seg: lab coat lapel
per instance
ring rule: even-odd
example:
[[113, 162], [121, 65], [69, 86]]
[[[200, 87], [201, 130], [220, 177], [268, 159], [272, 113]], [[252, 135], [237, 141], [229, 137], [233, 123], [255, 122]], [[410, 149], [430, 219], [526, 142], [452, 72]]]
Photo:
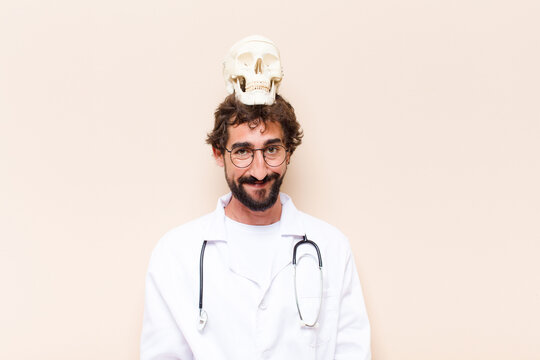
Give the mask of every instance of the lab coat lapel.
[[282, 204], [281, 224], [280, 228], [281, 240], [287, 242], [287, 246], [283, 246], [277, 256], [273, 269], [272, 279], [284, 269], [292, 263], [293, 248], [297, 241], [301, 240], [304, 233], [299, 211], [297, 210], [289, 196], [283, 193], [280, 193], [280, 200]]
[[303, 225], [300, 218], [300, 212], [297, 210], [289, 196], [283, 193], [280, 193], [280, 199], [282, 204], [281, 225], [281, 236], [303, 236], [304, 232]]
[[[272, 273], [272, 279], [292, 262], [292, 252], [295, 243], [300, 240], [304, 234], [304, 229], [301, 221], [299, 212], [288, 195], [280, 192], [280, 200], [282, 204], [282, 209], [280, 231], [282, 241], [286, 242], [286, 246], [281, 246], [274, 262]], [[227, 237], [225, 225], [225, 214], [224, 209], [231, 199], [232, 194], [228, 193], [220, 198], [217, 203], [216, 209], [211, 217], [206, 230], [204, 239], [210, 242], [215, 241], [220, 241], [227, 242]], [[240, 255], [230, 250], [232, 249], [228, 245], [228, 266], [231, 271], [256, 283], [256, 281], [247, 274], [242, 273], [235, 258]]]
[[224, 248], [220, 246], [222, 253], [221, 259], [227, 262], [229, 270], [238, 275], [253, 281], [255, 281], [246, 274], [242, 273], [240, 269], [239, 262], [237, 261], [237, 257], [242, 255], [239, 252], [234, 250], [229, 241], [228, 243], [225, 221], [225, 213], [224, 209], [230, 201], [232, 197], [231, 192], [218, 199], [217, 205], [215, 210], [212, 214], [205, 231], [204, 240], [211, 242], [224, 242], [228, 244]]
[[205, 230], [204, 235], [204, 240], [211, 241], [226, 241], [225, 219], [225, 215], [224, 208], [229, 202], [233, 194], [229, 193], [218, 199], [217, 205], [215, 211], [211, 215], [208, 223]]

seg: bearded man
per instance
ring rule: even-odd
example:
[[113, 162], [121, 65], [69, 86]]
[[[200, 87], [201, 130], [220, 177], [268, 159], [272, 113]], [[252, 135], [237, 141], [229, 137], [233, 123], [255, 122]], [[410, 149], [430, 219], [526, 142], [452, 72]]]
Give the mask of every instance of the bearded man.
[[297, 210], [289, 196], [279, 191], [295, 149], [301, 144], [302, 134], [292, 106], [278, 94], [272, 104], [247, 105], [232, 93], [221, 103], [215, 113], [215, 124], [207, 139], [217, 164], [223, 168], [231, 192], [219, 199], [214, 212], [171, 230], [158, 243], [151, 257], [147, 277], [144, 319], [141, 341], [141, 360], [169, 359], [197, 360], [310, 359], [371, 359], [370, 344], [370, 329], [361, 288], [349, 242], [339, 230], [324, 222]]

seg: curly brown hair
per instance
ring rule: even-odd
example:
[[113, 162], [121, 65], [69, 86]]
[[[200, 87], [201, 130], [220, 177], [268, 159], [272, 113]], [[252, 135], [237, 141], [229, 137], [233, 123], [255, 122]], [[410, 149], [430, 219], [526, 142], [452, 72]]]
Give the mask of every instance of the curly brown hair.
[[284, 145], [288, 150], [291, 155], [299, 144], [301, 144], [303, 133], [297, 120], [294, 112], [294, 108], [281, 96], [277, 94], [274, 104], [270, 105], [246, 105], [237, 100], [233, 93], [231, 94], [219, 105], [214, 114], [215, 118], [214, 129], [207, 136], [206, 142], [219, 151], [224, 151], [228, 138], [228, 127], [248, 123], [250, 128], [256, 128], [261, 122], [274, 121], [280, 124], [282, 128], [284, 136]]

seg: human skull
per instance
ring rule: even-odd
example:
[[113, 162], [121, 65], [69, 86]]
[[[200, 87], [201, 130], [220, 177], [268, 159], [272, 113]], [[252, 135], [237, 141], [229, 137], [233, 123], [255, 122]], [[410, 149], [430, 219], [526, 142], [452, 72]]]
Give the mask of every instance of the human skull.
[[247, 105], [270, 105], [274, 103], [277, 90], [283, 77], [283, 73], [280, 58], [279, 51], [272, 41], [262, 36], [254, 35], [242, 39], [232, 46], [223, 64], [223, 74], [225, 79], [227, 91], [232, 94], [235, 93], [236, 98], [243, 103]]

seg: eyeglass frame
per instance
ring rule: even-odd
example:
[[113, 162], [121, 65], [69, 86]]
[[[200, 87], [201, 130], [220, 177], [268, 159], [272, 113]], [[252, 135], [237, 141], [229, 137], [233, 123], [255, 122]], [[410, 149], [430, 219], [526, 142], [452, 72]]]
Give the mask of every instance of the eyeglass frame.
[[[236, 165], [232, 159], [232, 151], [235, 150], [234, 148], [230, 150], [225, 147], [224, 146], [224, 150], [225, 150], [229, 153], [231, 162], [235, 167], [240, 168], [246, 168], [250, 166], [253, 162], [255, 156], [255, 152], [259, 150], [261, 151], [263, 158], [264, 161], [268, 166], [273, 167], [278, 167], [282, 165], [287, 159], [287, 154], [289, 151], [284, 145], [280, 144], [269, 144], [265, 146], [266, 147], [253, 149], [246, 146], [242, 146], [239, 148], [246, 148], [252, 151], [252, 153], [251, 160], [249, 164], [243, 167]], [[277, 146], [281, 147], [285, 149], [285, 156], [283, 160], [280, 164], [276, 165], [271, 165], [267, 162], [264, 150], [271, 146]]]

